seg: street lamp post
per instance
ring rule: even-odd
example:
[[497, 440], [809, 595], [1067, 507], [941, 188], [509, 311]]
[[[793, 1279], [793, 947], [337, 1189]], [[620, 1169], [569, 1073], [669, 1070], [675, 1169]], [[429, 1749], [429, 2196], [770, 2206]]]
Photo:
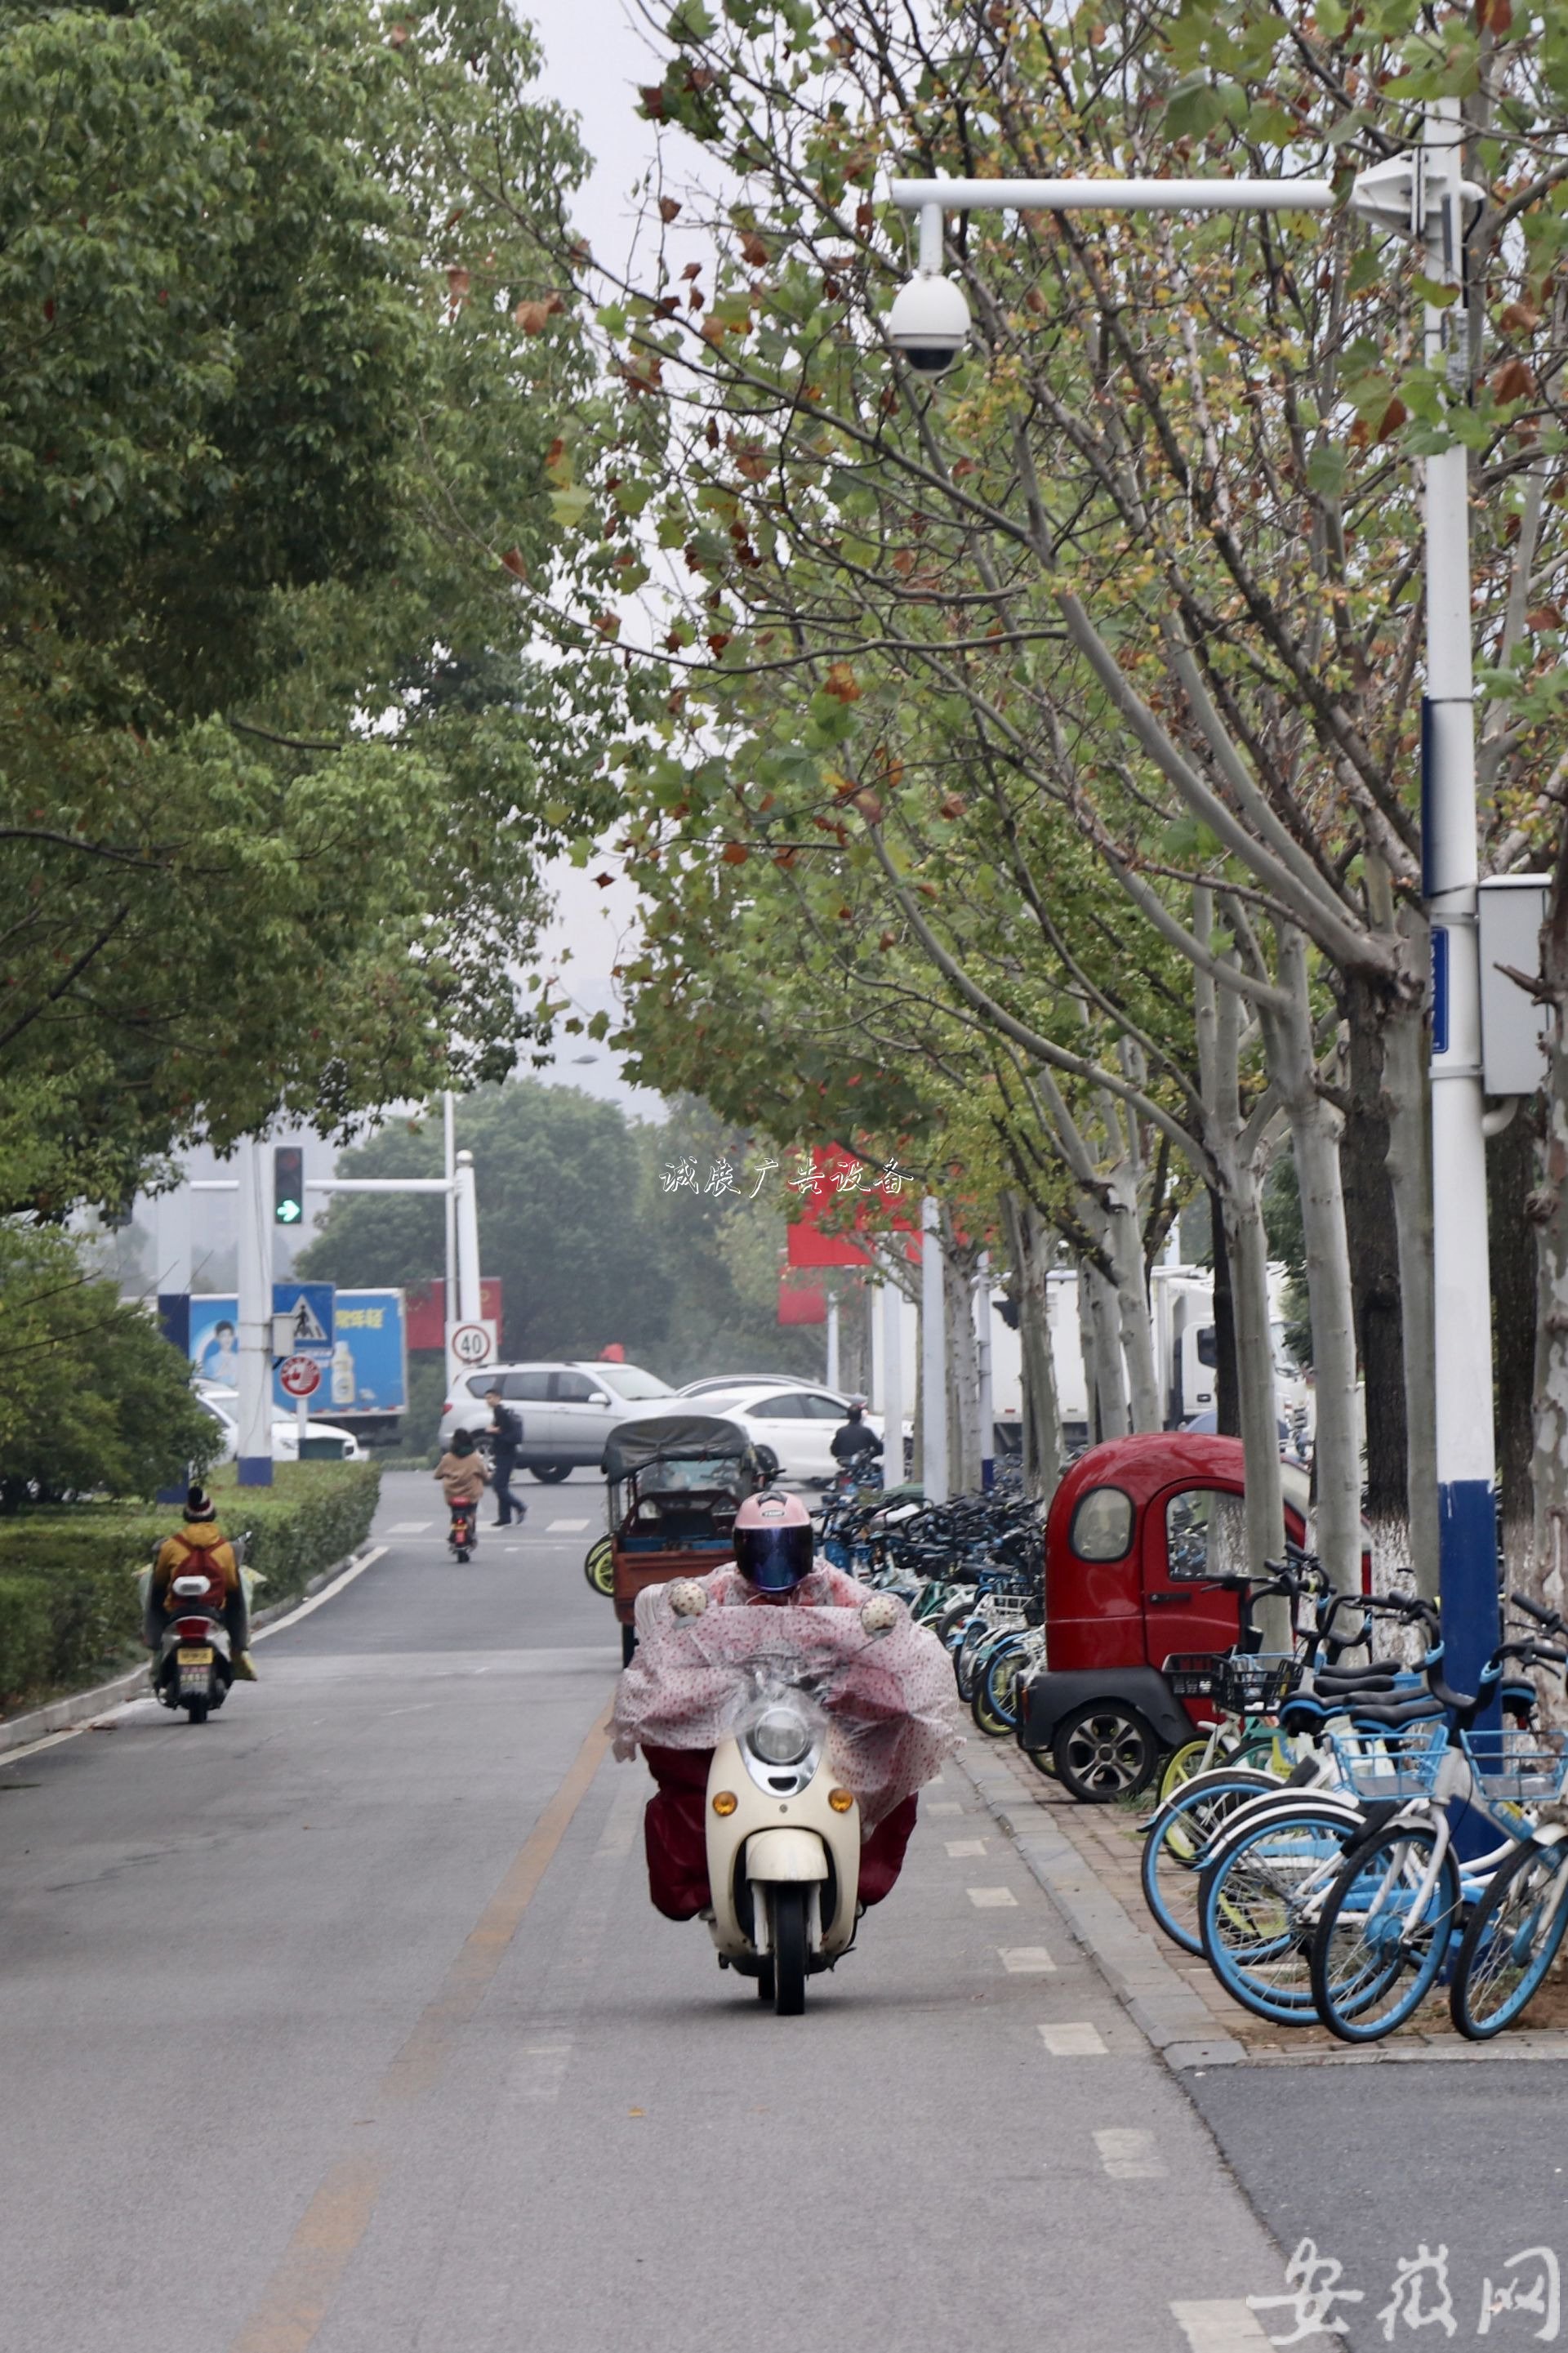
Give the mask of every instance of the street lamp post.
[[[1462, 1686], [1496, 1642], [1498, 1628], [1491, 1324], [1479, 1025], [1477, 838], [1467, 455], [1458, 445], [1425, 461], [1425, 582], [1427, 635], [1422, 776], [1423, 891], [1432, 928], [1432, 1113], [1436, 1444], [1443, 1616], [1450, 1674]], [[919, 275], [904, 291], [906, 335], [895, 307], [889, 332], [916, 365], [933, 370], [957, 355], [950, 310], [913, 297], [948, 282], [941, 278], [945, 210], [1327, 211], [1335, 200], [1326, 180], [893, 180], [891, 202], [920, 217]], [[1421, 145], [1357, 175], [1351, 191], [1351, 208], [1386, 234], [1408, 236], [1421, 247], [1426, 277], [1460, 292], [1453, 305], [1426, 309], [1427, 364], [1448, 367], [1452, 392], [1462, 397], [1468, 327], [1464, 305], [1463, 208], [1482, 193], [1460, 177], [1461, 125], [1458, 100], [1441, 100], [1426, 111]]]

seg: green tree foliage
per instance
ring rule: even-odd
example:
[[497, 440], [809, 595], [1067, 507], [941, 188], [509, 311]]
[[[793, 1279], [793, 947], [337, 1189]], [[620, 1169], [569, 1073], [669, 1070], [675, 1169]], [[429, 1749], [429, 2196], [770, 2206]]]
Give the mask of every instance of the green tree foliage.
[[[568, 123], [533, 90], [534, 43], [500, 0], [426, 0], [391, 22], [364, 0], [160, 0], [158, 6], [16, 4], [0, 50], [0, 1205], [57, 1215], [79, 1198], [117, 1202], [164, 1150], [202, 1134], [221, 1145], [284, 1108], [342, 1127], [358, 1108], [509, 1069], [540, 1015], [520, 1011], [508, 969], [538, 912], [537, 867], [563, 820], [592, 821], [599, 728], [615, 698], [614, 655], [589, 625], [575, 632], [570, 685], [528, 659], [541, 628], [531, 586], [558, 565], [563, 423], [592, 409], [591, 365], [565, 290], [566, 205], [584, 163]], [[591, 551], [564, 565], [581, 586], [610, 560]]]
[[183, 1356], [165, 1342], [141, 1306], [121, 1303], [115, 1284], [88, 1273], [80, 1250], [66, 1236], [7, 1219], [0, 1229], [0, 1509], [82, 1493], [145, 1496], [184, 1477], [187, 1465], [204, 1469], [222, 1449], [220, 1427], [195, 1401]]
[[[474, 1153], [482, 1267], [502, 1282], [503, 1352], [509, 1359], [595, 1357], [610, 1342], [676, 1383], [712, 1370], [821, 1370], [821, 1335], [776, 1328], [776, 1284], [784, 1236], [783, 1178], [776, 1169], [754, 1202], [702, 1189], [721, 1157], [739, 1157], [736, 1134], [697, 1104], [679, 1104], [669, 1126], [644, 1126], [574, 1090], [516, 1082], [480, 1091], [457, 1106], [457, 1145]], [[342, 1197], [298, 1264], [300, 1273], [345, 1285], [421, 1285], [444, 1272], [443, 1210], [439, 1197]], [[442, 1145], [437, 1123], [393, 1125], [343, 1162], [345, 1175], [439, 1175]], [[700, 1190], [666, 1186], [667, 1173], [689, 1157], [699, 1170]]]

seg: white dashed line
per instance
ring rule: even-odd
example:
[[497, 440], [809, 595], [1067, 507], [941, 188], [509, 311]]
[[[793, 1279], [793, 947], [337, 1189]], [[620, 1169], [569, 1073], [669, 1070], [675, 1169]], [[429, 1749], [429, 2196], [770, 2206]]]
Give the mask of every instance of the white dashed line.
[[962, 1814], [963, 1808], [959, 1801], [947, 1800], [931, 1804], [925, 1810], [929, 1816], [950, 1816]]
[[1011, 1948], [999, 1948], [999, 1956], [1005, 1969], [1010, 1973], [1036, 1974], [1054, 1972], [1056, 1965], [1047, 1949], [1041, 1946]]
[[1060, 2057], [1108, 2055], [1107, 2047], [1098, 2029], [1090, 2021], [1041, 2023], [1037, 2029], [1050, 2055]]
[[983, 1838], [945, 1841], [945, 1851], [950, 1859], [971, 1858], [984, 1856], [986, 1852], [986, 1842]]
[[1017, 1898], [1009, 1887], [971, 1887], [967, 1892], [971, 1903], [977, 1908], [1016, 1908]]
[[1120, 2179], [1142, 2179], [1164, 2178], [1166, 2169], [1160, 2158], [1153, 2134], [1142, 2128], [1104, 2128], [1094, 2135], [1103, 2171], [1110, 2178]]
[[591, 1524], [587, 1517], [557, 1519], [547, 1524], [546, 1533], [579, 1533], [586, 1529]]
[[1192, 2353], [1253, 2353], [1272, 2342], [1247, 2305], [1238, 2302], [1173, 2302], [1169, 2308], [1186, 2337]]
[[407, 1522], [394, 1524], [384, 1532], [391, 1536], [416, 1535], [426, 1533], [433, 1524], [427, 1520], [417, 1522]]

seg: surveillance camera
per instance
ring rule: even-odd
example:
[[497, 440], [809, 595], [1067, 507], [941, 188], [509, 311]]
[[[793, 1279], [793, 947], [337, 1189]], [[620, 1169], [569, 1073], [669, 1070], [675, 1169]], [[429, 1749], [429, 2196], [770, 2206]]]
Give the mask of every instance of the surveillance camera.
[[972, 320], [963, 289], [946, 276], [921, 273], [907, 282], [897, 296], [888, 321], [889, 338], [917, 371], [936, 375], [953, 365], [969, 336]]

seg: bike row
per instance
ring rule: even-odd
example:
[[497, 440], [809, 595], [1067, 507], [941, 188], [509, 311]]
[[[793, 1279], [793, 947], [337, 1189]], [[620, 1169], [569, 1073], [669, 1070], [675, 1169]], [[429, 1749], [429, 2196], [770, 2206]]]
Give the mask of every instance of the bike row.
[[[1163, 1933], [1184, 1953], [1205, 1957], [1233, 2000], [1278, 2028], [1321, 2022], [1345, 2042], [1375, 2042], [1411, 2018], [1445, 1977], [1453, 2024], [1470, 2040], [1489, 2039], [1517, 2021], [1542, 1985], [1568, 1927], [1568, 1830], [1552, 1817], [1568, 1780], [1568, 1753], [1561, 1737], [1535, 1729], [1540, 1696], [1530, 1676], [1568, 1669], [1564, 1620], [1516, 1595], [1528, 1624], [1498, 1645], [1469, 1694], [1446, 1682], [1436, 1612], [1417, 1599], [1329, 1595], [1308, 1567], [1274, 1576], [1304, 1619], [1290, 1655], [1268, 1661], [1251, 1651], [1167, 1663], [1177, 1688], [1203, 1678], [1215, 1720], [1198, 1758], [1178, 1759], [1145, 1836], [1141, 1874], [1147, 1906]], [[1426, 1645], [1416, 1666], [1396, 1656], [1349, 1662], [1379, 1631], [1400, 1628]]]

